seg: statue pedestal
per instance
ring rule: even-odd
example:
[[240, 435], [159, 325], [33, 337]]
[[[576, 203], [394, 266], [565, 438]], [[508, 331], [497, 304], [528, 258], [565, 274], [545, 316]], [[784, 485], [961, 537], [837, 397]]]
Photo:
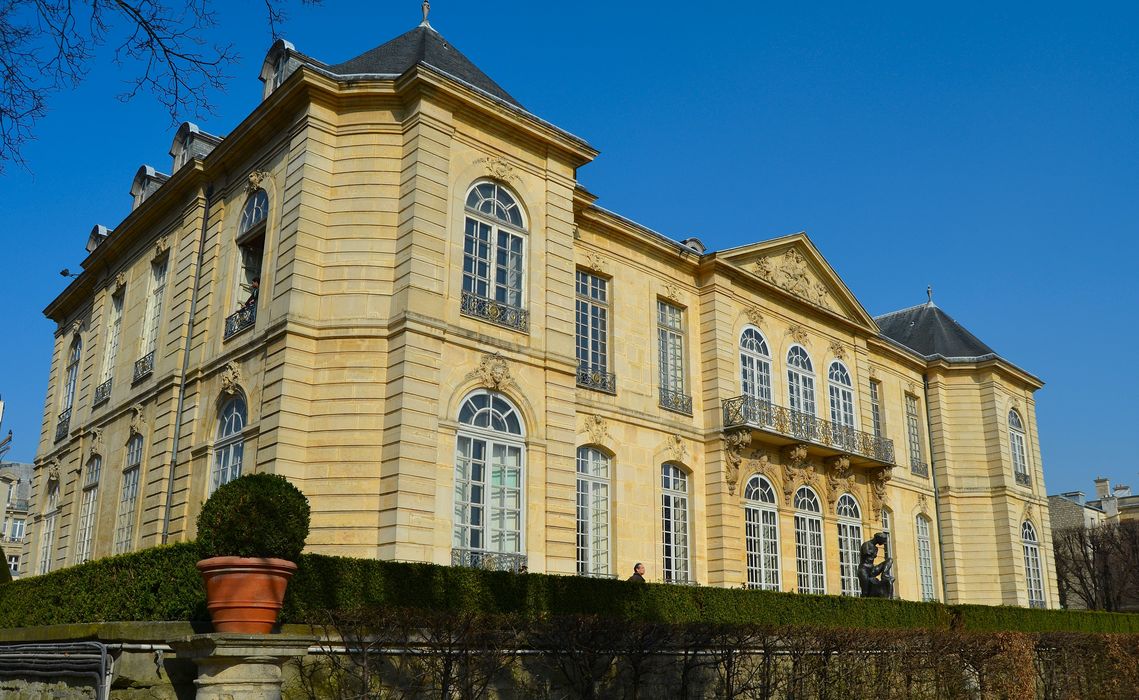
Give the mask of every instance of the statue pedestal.
[[306, 655], [309, 647], [319, 640], [315, 637], [305, 637], [290, 635], [261, 635], [215, 633], [195, 635], [171, 641], [170, 644], [179, 658], [192, 660], [197, 667], [196, 700], [277, 700], [281, 699], [282, 665], [287, 659]]

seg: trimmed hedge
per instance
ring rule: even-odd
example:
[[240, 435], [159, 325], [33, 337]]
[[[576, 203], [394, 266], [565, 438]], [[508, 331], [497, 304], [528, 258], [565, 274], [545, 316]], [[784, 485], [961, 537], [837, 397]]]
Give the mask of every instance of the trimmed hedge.
[[[1117, 632], [1139, 634], [1139, 615], [1131, 614], [924, 603], [690, 586], [638, 585], [607, 579], [484, 571], [427, 564], [388, 562], [307, 554], [300, 557], [299, 569], [289, 586], [281, 621], [302, 623], [321, 620], [325, 611], [385, 606], [438, 611], [470, 611], [517, 614], [532, 618], [562, 615], [585, 614], [638, 621], [674, 623], [699, 622], [888, 629], [959, 629], [973, 631], [1070, 632]], [[0, 586], [0, 626], [11, 627], [119, 621], [207, 621], [203, 587], [195, 565], [199, 555], [195, 543], [183, 543], [100, 560]]]

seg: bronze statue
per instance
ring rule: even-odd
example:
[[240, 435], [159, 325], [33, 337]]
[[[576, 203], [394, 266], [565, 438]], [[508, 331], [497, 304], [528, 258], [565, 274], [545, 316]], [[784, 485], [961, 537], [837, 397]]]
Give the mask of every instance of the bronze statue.
[[860, 548], [860, 561], [857, 574], [861, 587], [861, 596], [867, 597], [892, 598], [894, 578], [892, 574], [892, 559], [888, 557], [880, 564], [874, 563], [878, 556], [878, 547], [887, 544], [887, 535], [882, 532], [878, 532], [869, 540], [863, 543]]

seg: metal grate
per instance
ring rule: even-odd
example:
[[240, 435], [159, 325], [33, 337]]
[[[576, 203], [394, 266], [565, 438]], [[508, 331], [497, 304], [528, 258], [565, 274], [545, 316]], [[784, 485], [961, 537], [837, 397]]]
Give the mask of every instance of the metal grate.
[[133, 382], [137, 382], [143, 378], [151, 374], [154, 370], [155, 352], [152, 351], [135, 362], [133, 374]]
[[606, 371], [604, 368], [582, 364], [578, 366], [577, 375], [577, 386], [595, 390], [611, 394], [616, 394], [616, 387], [615, 374]]
[[59, 414], [54, 438], [55, 442], [59, 442], [66, 437], [69, 431], [69, 426], [72, 409], [69, 408]]
[[242, 308], [227, 318], [225, 324], [224, 339], [228, 339], [246, 329], [250, 328], [255, 324], [256, 316], [256, 305], [251, 305]]
[[461, 304], [460, 311], [464, 315], [485, 320], [498, 325], [525, 333], [529, 332], [529, 314], [527, 310], [476, 295], [463, 290], [461, 297]]
[[660, 406], [668, 410], [692, 416], [692, 396], [662, 388], [660, 390]]
[[522, 568], [527, 565], [527, 555], [520, 553], [504, 553], [464, 548], [452, 548], [451, 565], [486, 570], [520, 572]]
[[887, 464], [894, 464], [894, 449], [892, 440], [854, 429], [848, 426], [835, 424], [823, 419], [750, 396], [729, 398], [723, 405], [724, 429], [739, 426], [748, 426], [847, 452], [862, 455]]
[[93, 405], [97, 405], [109, 399], [112, 387], [112, 379], [108, 379], [108, 380], [97, 386], [94, 393], [94, 400]]

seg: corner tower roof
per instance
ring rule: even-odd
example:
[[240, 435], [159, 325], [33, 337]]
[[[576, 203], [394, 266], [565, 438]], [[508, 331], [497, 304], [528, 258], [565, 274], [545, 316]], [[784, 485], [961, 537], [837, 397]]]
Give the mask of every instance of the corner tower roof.
[[993, 350], [930, 301], [924, 304], [889, 313], [875, 318], [882, 334], [930, 359], [937, 357], [953, 360], [976, 360], [998, 357]]
[[327, 67], [331, 73], [342, 76], [365, 74], [401, 75], [416, 65], [424, 64], [443, 72], [522, 109], [521, 104], [483, 72], [432, 28], [425, 23], [398, 37], [345, 62]]

